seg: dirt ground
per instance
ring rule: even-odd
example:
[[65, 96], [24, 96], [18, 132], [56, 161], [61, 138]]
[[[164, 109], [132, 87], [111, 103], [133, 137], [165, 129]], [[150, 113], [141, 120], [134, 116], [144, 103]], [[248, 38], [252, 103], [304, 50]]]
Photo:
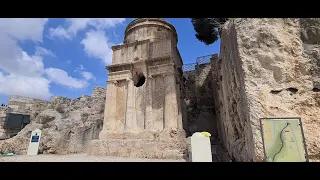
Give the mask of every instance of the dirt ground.
[[137, 158], [117, 157], [97, 156], [88, 156], [85, 154], [60, 155], [54, 155], [42, 154], [35, 156], [19, 155], [3, 157], [0, 157], [0, 162], [187, 162], [184, 160], [180, 160], [160, 159], [145, 159]]

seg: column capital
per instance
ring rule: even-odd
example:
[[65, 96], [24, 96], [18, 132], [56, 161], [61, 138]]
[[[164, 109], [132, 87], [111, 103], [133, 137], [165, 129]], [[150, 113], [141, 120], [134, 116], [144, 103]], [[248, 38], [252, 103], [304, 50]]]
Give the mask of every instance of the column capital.
[[112, 81], [107, 81], [107, 84], [117, 84], [119, 82], [116, 80], [110, 80]]

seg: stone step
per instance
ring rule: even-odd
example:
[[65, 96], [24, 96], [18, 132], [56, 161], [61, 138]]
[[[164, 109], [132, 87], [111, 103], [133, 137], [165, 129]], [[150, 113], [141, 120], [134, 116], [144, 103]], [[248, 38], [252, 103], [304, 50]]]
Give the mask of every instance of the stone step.
[[122, 140], [118, 139], [113, 140], [94, 140], [90, 142], [87, 148], [87, 154], [92, 155], [106, 156], [127, 157], [147, 158], [164, 159], [187, 159], [187, 147], [184, 143], [164, 142], [156, 142], [151, 140], [131, 139]]

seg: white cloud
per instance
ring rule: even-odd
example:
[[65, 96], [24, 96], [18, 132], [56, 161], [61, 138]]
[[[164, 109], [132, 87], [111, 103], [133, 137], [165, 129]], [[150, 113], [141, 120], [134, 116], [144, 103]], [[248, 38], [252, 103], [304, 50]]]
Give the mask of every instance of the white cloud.
[[92, 80], [96, 80], [96, 79], [92, 73], [90, 72], [84, 71], [82, 72], [81, 73], [81, 74], [87, 81]]
[[112, 52], [111, 47], [113, 44], [108, 42], [108, 38], [105, 35], [104, 31], [99, 31], [91, 30], [86, 33], [85, 38], [81, 42], [84, 46], [84, 51], [89, 55], [87, 56], [92, 57], [100, 59], [105, 65], [111, 64], [112, 60]]
[[74, 72], [78, 72], [86, 81], [93, 80], [95, 81], [96, 79], [94, 75], [90, 72], [86, 71], [83, 71], [87, 68], [83, 68], [85, 67], [81, 64], [80, 63], [79, 67], [77, 67], [74, 71]]
[[49, 78], [49, 80], [57, 84], [63, 85], [71, 88], [75, 88], [78, 89], [86, 87], [88, 84], [85, 80], [81, 80], [74, 78], [70, 76], [69, 76], [67, 72], [63, 70], [54, 68], [48, 68], [45, 70], [47, 75]]
[[38, 46], [36, 48], [35, 55], [42, 56], [40, 55], [47, 56], [51, 56], [55, 57], [55, 55], [52, 51], [42, 47]]
[[75, 72], [79, 72], [80, 73], [84, 70], [86, 69], [84, 67], [81, 63], [78, 68], [77, 66], [75, 70], [73, 71]]
[[37, 41], [42, 42], [44, 25], [45, 25], [48, 20], [48, 18], [1, 18], [0, 21], [0, 34], [8, 35], [16, 40], [31, 40], [37, 42]]
[[9, 95], [18, 95], [35, 98], [44, 99], [48, 99], [51, 95], [49, 91], [50, 83], [46, 78], [40, 77], [31, 77], [15, 75], [11, 74], [6, 76], [0, 71], [0, 94]]
[[31, 56], [31, 57], [19, 47], [16, 41], [12, 39], [8, 36], [3, 34], [0, 34], [0, 60], [1, 58], [0, 65], [0, 70], [11, 74], [27, 76], [37, 76], [42, 73], [43, 69], [43, 66], [42, 57], [38, 56]]
[[66, 62], [67, 64], [71, 64], [71, 60], [67, 60]]
[[[51, 51], [39, 46], [36, 47], [35, 55], [31, 55], [26, 52], [18, 45], [18, 41], [23, 41], [30, 40], [36, 43], [42, 42], [44, 27], [48, 19], [29, 18], [23, 19], [13, 18], [15, 19], [0, 19], [0, 94], [9, 95], [20, 95], [34, 98], [47, 99], [52, 95], [49, 90], [50, 86], [50, 81], [44, 77], [45, 69], [44, 70], [43, 57], [45, 55], [54, 55]], [[77, 80], [71, 77], [65, 72], [64, 76], [68, 77], [67, 81], [71, 79], [70, 83], [74, 83], [74, 86], [79, 88], [82, 87], [81, 82], [77, 84]], [[55, 69], [56, 73], [60, 69]]]
[[[86, 37], [81, 42], [84, 46], [84, 50], [88, 55], [90, 57], [99, 58], [106, 66], [112, 62], [112, 52], [111, 48], [112, 44], [106, 36], [105, 37], [104, 31], [108, 28], [114, 27], [124, 22], [126, 18], [67, 18], [64, 26], [59, 26], [56, 28], [51, 28], [49, 31], [49, 36], [52, 38], [69, 39], [69, 40], [75, 37], [79, 31], [85, 30], [85, 29], [90, 27], [92, 29], [86, 33]], [[114, 30], [113, 32], [116, 37], [117, 35]]]
[[31, 56], [21, 49], [17, 43], [17, 41], [21, 41], [30, 40], [34, 42], [42, 42], [43, 32], [44, 26], [49, 19], [34, 18], [30, 19], [16, 18], [10, 19], [6, 18], [4, 19], [0, 19], [0, 69], [1, 72], [0, 77], [0, 94], [11, 95], [21, 95], [45, 99], [50, 96], [49, 87], [49, 81], [41, 76], [44, 71], [44, 65], [42, 61], [42, 57], [38, 55]]
[[62, 27], [60, 26], [56, 28], [50, 28], [49, 31], [49, 37], [52, 38], [59, 37], [57, 38], [63, 39], [63, 38], [67, 39], [71, 39], [71, 37], [67, 31]]
[[75, 72], [79, 72], [80, 71], [85, 70], [84, 66], [81, 64], [80, 63], [79, 67], [76, 67]]
[[49, 35], [52, 39], [53, 38], [57, 37], [63, 39], [63, 38], [67, 39], [71, 39], [71, 38], [76, 36], [79, 31], [84, 30], [88, 27], [92, 27], [98, 30], [102, 30], [108, 28], [113, 27], [125, 21], [125, 18], [67, 18], [65, 24], [66, 22], [66, 27], [59, 26], [56, 28], [51, 28], [49, 31]]

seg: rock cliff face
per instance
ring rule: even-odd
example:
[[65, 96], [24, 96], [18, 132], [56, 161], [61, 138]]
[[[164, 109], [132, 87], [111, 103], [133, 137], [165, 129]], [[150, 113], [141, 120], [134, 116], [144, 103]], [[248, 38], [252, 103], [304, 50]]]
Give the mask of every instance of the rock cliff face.
[[214, 65], [218, 67], [217, 77], [218, 81], [217, 84], [219, 104], [217, 108], [224, 136], [225, 144], [231, 156], [237, 161], [262, 161], [263, 155], [262, 140], [260, 130], [259, 118], [268, 117], [302, 117], [303, 125], [308, 151], [311, 159], [315, 159], [319, 158], [320, 146], [320, 136], [319, 132], [320, 126], [320, 90], [319, 86], [320, 72], [320, 23], [319, 19], [235, 19], [237, 20], [227, 22], [223, 28], [222, 32], [221, 47], [221, 59]]
[[[310, 84], [307, 92], [310, 97], [308, 97], [309, 103], [306, 99], [304, 106], [299, 109], [298, 113], [302, 113], [309, 117], [308, 130], [306, 131], [313, 130], [308, 132], [307, 139], [310, 159], [320, 160], [320, 139], [319, 141], [320, 136], [319, 132], [320, 124], [320, 114], [319, 116], [320, 108], [320, 18], [316, 19], [312, 18], [313, 19], [301, 19], [300, 22], [301, 37], [303, 44], [303, 50], [304, 50], [303, 54], [306, 59], [309, 60], [309, 65], [308, 69], [310, 78], [312, 85]], [[312, 91], [309, 90], [312, 88]]]
[[18, 154], [25, 154], [27, 150], [30, 136], [32, 131], [38, 128], [42, 130], [42, 136], [40, 142], [40, 148], [39, 153], [49, 154], [47, 153], [62, 154], [84, 152], [89, 141], [93, 139], [98, 139], [99, 132], [102, 130], [105, 99], [103, 98], [96, 98], [88, 96], [85, 96], [77, 99], [71, 99], [60, 97], [53, 97], [50, 101], [45, 104], [35, 104], [30, 108], [31, 122], [14, 137], [9, 139], [0, 141], [0, 152], [4, 153], [11, 152]]

